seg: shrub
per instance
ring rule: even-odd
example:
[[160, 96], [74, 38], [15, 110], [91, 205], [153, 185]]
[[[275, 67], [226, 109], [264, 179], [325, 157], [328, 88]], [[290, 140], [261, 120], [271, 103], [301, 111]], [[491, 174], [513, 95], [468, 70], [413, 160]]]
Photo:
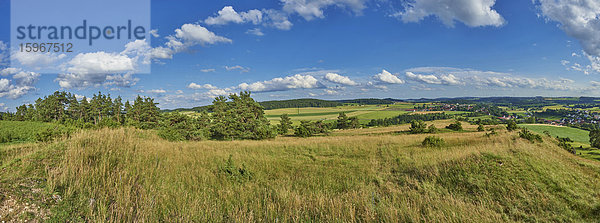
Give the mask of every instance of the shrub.
[[590, 146], [594, 148], [600, 148], [600, 129], [594, 129], [589, 132], [589, 136]]
[[11, 132], [0, 132], [0, 143], [5, 143], [12, 142], [14, 137], [13, 137]]
[[223, 162], [225, 163], [221, 165], [218, 168], [219, 173], [225, 176], [229, 179], [237, 182], [240, 183], [251, 180], [253, 178], [253, 174], [248, 170], [244, 164], [243, 163], [241, 167], [236, 166], [232, 158], [232, 155], [230, 155], [227, 161]]
[[422, 145], [426, 147], [441, 147], [445, 145], [445, 141], [441, 138], [434, 136], [428, 136], [423, 140]]
[[543, 132], [546, 136], [551, 137], [551, 135], [549, 131], [548, 130], [544, 130]]
[[490, 132], [485, 134], [486, 137], [491, 137], [493, 135], [497, 135], [497, 131], [496, 133], [495, 129], [491, 129], [491, 131]]
[[506, 127], [508, 131], [512, 131], [517, 129], [520, 127], [518, 127], [516, 122], [513, 120], [509, 120], [507, 123], [507, 127]]
[[202, 114], [198, 117], [191, 117], [187, 115], [176, 112], [170, 113], [164, 113], [161, 118], [159, 132], [158, 130], [158, 135], [164, 139], [171, 141], [196, 140], [202, 140], [208, 138], [209, 134], [208, 128], [206, 128], [203, 120], [204, 114]]
[[158, 136], [169, 141], [182, 141], [186, 140], [186, 138], [185, 133], [182, 133], [181, 130], [174, 129], [170, 128], [163, 128], [158, 131]]
[[539, 135], [535, 134], [528, 130], [529, 129], [524, 128], [519, 132], [519, 136], [522, 138], [529, 140], [531, 142], [543, 142], [542, 137]]
[[295, 129], [294, 134], [295, 136], [300, 137], [309, 137], [313, 135], [313, 134], [309, 126], [301, 124]]
[[280, 123], [277, 127], [278, 131], [279, 134], [283, 135], [287, 134], [289, 129], [292, 128], [292, 122], [288, 115], [286, 114], [282, 114], [280, 117]]
[[301, 121], [301, 123], [295, 130], [294, 135], [298, 137], [308, 137], [313, 136], [313, 135], [322, 133], [327, 134], [329, 133], [329, 129], [331, 126], [320, 121], [313, 122], [309, 121]]
[[568, 137], [564, 138], [558, 137], [557, 135], [558, 146], [568, 151], [573, 154], [576, 154], [576, 150], [572, 146], [570, 143], [574, 141]]
[[411, 125], [409, 129], [410, 133], [415, 134], [425, 133], [425, 132], [427, 125], [421, 120], [412, 120], [411, 123]]
[[481, 124], [480, 123], [477, 129], [477, 131], [481, 132], [484, 131], [485, 131], [485, 129], [483, 125]]
[[436, 125], [431, 124], [430, 126], [429, 124], [428, 131], [427, 129], [428, 133], [435, 133], [439, 132], [439, 131], [437, 127], [434, 126]]
[[463, 130], [461, 122], [457, 120], [456, 122], [451, 124], [446, 127], [448, 129], [450, 129], [455, 131], [459, 131]]
[[68, 137], [72, 131], [71, 129], [65, 128], [53, 127], [55, 128], [47, 128], [44, 130], [37, 133], [35, 137], [36, 141], [44, 142], [48, 142], [54, 140], [54, 139], [62, 136], [66, 136]]

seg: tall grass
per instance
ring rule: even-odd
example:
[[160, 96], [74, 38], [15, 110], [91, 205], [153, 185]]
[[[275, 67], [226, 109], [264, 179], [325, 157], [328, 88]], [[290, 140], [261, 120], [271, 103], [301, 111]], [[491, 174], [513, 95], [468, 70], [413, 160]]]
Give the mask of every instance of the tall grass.
[[530, 143], [502, 130], [498, 136], [486, 137], [480, 132], [450, 133], [436, 134], [447, 142], [442, 148], [421, 147], [421, 142], [427, 135], [359, 134], [347, 135], [342, 132], [336, 136], [301, 139], [285, 137], [267, 141], [243, 141], [167, 142], [155, 136], [152, 132], [123, 128], [114, 130], [106, 129], [78, 133], [64, 143], [64, 157], [55, 171], [49, 171], [48, 188], [62, 195], [63, 201], [53, 209], [55, 221], [77, 219], [96, 222], [165, 221], [173, 222], [260, 221], [331, 221], [446, 222], [539, 221], [597, 221], [600, 217], [600, 164], [573, 156], [547, 140], [543, 143]]

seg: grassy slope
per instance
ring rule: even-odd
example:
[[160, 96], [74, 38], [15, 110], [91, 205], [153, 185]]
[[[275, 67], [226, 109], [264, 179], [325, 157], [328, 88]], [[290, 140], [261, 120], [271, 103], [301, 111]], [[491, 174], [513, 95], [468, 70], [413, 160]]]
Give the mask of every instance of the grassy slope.
[[51, 123], [35, 122], [11, 121], [0, 121], [0, 136], [10, 136], [12, 142], [36, 142], [36, 133], [40, 132], [49, 128], [64, 128], [63, 126]]
[[[52, 144], [16, 145], [1, 149], [12, 149], [14, 154], [0, 159], [8, 159], [0, 174], [0, 189], [15, 194], [15, 198], [0, 197], [0, 202], [37, 203], [53, 211], [51, 219], [59, 221], [67, 219], [86, 219], [90, 221], [209, 221], [415, 221], [463, 221], [480, 222], [503, 221], [595, 221], [600, 218], [600, 163], [576, 157], [555, 146], [551, 139], [546, 138], [544, 143], [533, 144], [515, 137], [516, 133], [500, 131], [500, 135], [487, 138], [480, 132], [447, 133], [437, 134], [449, 143], [446, 148], [422, 148], [420, 143], [426, 135], [396, 135], [407, 126], [363, 130], [371, 133], [361, 134], [361, 130], [337, 131], [331, 136], [303, 139], [283, 137], [268, 141], [202, 142], [167, 142], [158, 138], [151, 132], [128, 129], [88, 131], [77, 134], [67, 141]], [[36, 187], [46, 200], [37, 201], [29, 196]], [[14, 182], [39, 182], [29, 189]], [[230, 154], [235, 168], [224, 168]], [[60, 201], [49, 199], [51, 192], [61, 196]], [[45, 216], [44, 212], [34, 212], [31, 216]], [[7, 216], [17, 218], [22, 215], [11, 214]], [[239, 168], [250, 174], [240, 174]], [[476, 126], [465, 126], [471, 130]]]

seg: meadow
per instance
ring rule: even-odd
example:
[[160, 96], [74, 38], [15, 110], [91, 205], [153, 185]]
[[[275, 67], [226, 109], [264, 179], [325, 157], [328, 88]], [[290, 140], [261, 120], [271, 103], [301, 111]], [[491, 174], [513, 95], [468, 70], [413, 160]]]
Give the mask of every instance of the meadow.
[[[445, 140], [446, 144], [439, 148], [421, 146], [423, 139], [432, 134], [407, 134], [408, 125], [333, 131], [330, 135], [307, 138], [284, 136], [262, 141], [223, 141], [169, 142], [158, 137], [154, 131], [123, 128], [78, 131], [70, 137], [47, 143], [24, 143], [1, 146], [0, 187], [0, 220], [21, 220], [112, 222], [154, 222], [158, 221], [181, 222], [289, 222], [504, 222], [508, 221], [547, 222], [592, 222], [600, 219], [600, 162], [575, 156], [556, 146], [554, 139], [544, 136], [542, 143], [532, 143], [518, 137], [516, 132], [508, 132], [501, 126], [485, 126], [496, 129], [497, 134], [488, 136], [475, 130], [477, 126], [462, 123], [466, 130], [459, 132], [445, 130], [435, 135]], [[442, 128], [452, 120], [427, 122]]]
[[40, 134], [47, 130], [53, 130], [65, 132], [69, 132], [73, 130], [71, 129], [59, 124], [39, 122], [33, 122], [11, 121], [0, 121], [0, 146], [3, 143], [13, 143], [34, 142], [38, 141], [39, 135]]

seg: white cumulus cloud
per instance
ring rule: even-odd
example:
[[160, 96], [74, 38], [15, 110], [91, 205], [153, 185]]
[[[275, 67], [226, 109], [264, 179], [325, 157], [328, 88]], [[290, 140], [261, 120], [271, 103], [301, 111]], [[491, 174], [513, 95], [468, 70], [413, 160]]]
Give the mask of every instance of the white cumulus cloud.
[[506, 22], [501, 15], [495, 10], [492, 8], [497, 0], [415, 0], [404, 3], [406, 9], [393, 15], [396, 17], [400, 17], [403, 22], [418, 22], [429, 16], [437, 16], [446, 26], [453, 27], [456, 20], [471, 27], [488, 26], [501, 26]]
[[483, 87], [516, 88], [555, 90], [561, 90], [565, 91], [572, 90], [580, 90], [584, 88], [575, 85], [573, 80], [562, 78], [557, 79], [537, 78], [524, 77], [506, 73], [468, 69], [445, 67], [418, 67], [406, 70], [406, 76], [410, 79], [426, 84], [447, 85], [462, 85], [482, 88]]
[[356, 82], [345, 76], [340, 75], [336, 73], [328, 73], [325, 75], [325, 79], [331, 82], [340, 84], [353, 86], [358, 85]]
[[82, 53], [77, 55], [67, 63], [67, 67], [64, 74], [59, 74], [57, 80], [62, 88], [78, 88], [103, 84], [106, 80], [113, 81], [118, 81], [118, 83], [124, 83], [123, 80], [124, 76], [112, 76], [109, 74], [114, 74], [131, 72], [135, 70], [135, 61], [127, 56], [116, 53], [97, 52], [93, 53]]
[[193, 82], [191, 83], [187, 86], [187, 88], [194, 89], [208, 89], [212, 90], [214, 89], [218, 89], [218, 88], [210, 84], [205, 84], [203, 85], [197, 84]]
[[382, 71], [382, 72], [373, 76], [374, 79], [380, 82], [390, 84], [402, 84], [406, 82], [396, 76], [385, 70]]
[[281, 91], [295, 89], [303, 89], [322, 88], [325, 86], [316, 79], [316, 78], [310, 75], [306, 75], [296, 74], [296, 75], [279, 78], [275, 78], [266, 81], [256, 82], [250, 84], [246, 83], [239, 84], [238, 88], [245, 91], [260, 92]]
[[225, 6], [224, 8], [217, 12], [217, 15], [213, 17], [209, 17], [203, 21], [209, 25], [224, 25], [230, 23], [235, 23], [237, 24], [250, 22], [254, 24], [258, 24], [262, 22], [263, 14], [260, 10], [254, 9], [244, 12], [239, 13], [234, 10], [232, 6]]
[[45, 68], [49, 66], [53, 66], [60, 60], [67, 56], [64, 54], [47, 53], [33, 52], [22, 52], [18, 51], [13, 53], [11, 57], [13, 61], [15, 66], [24, 67], [31, 69], [40, 69]]
[[4, 78], [0, 79], [0, 98], [5, 97], [11, 99], [15, 99], [19, 98], [35, 89], [34, 85], [38, 80], [40, 76], [40, 73], [20, 71], [13, 75], [12, 81], [8, 79]]
[[592, 0], [536, 0], [539, 4], [539, 8], [543, 16], [549, 20], [558, 22], [562, 30], [568, 35], [578, 40], [583, 47], [586, 58], [590, 61], [590, 65], [585, 67], [582, 71], [588, 73], [593, 70], [600, 73], [600, 2]]
[[280, 0], [283, 4], [283, 11], [290, 13], [297, 13], [305, 19], [310, 20], [317, 18], [324, 18], [324, 14], [323, 9], [333, 6], [348, 9], [352, 11], [357, 14], [360, 14], [365, 7], [366, 0]]
[[231, 44], [232, 40], [221, 36], [219, 36], [205, 28], [199, 25], [195, 24], [183, 24], [180, 29], [175, 29], [175, 37], [183, 40], [190, 44], [213, 44], [222, 42]]

